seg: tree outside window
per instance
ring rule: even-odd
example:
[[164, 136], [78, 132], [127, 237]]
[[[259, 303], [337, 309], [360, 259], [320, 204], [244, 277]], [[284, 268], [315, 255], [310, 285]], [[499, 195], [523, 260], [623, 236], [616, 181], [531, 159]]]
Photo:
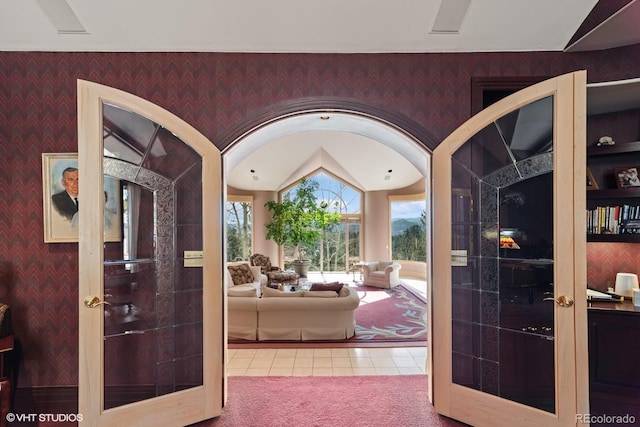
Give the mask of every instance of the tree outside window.
[[252, 207], [253, 203], [251, 197], [230, 196], [226, 204], [227, 226], [227, 262], [242, 261], [248, 261], [252, 251], [252, 243], [253, 239], [252, 232]]
[[[324, 203], [329, 207], [329, 211], [340, 214], [340, 223], [330, 225], [327, 229], [323, 230], [321, 237], [316, 243], [305, 248], [305, 256], [311, 260], [311, 271], [348, 271], [352, 264], [360, 259], [360, 238], [361, 204], [362, 196], [360, 192], [334, 177], [321, 171], [308, 179], [318, 183], [315, 191], [315, 195], [319, 203]], [[295, 258], [293, 246], [285, 244], [283, 248], [285, 259], [285, 264]], [[282, 194], [296, 191], [296, 185]]]

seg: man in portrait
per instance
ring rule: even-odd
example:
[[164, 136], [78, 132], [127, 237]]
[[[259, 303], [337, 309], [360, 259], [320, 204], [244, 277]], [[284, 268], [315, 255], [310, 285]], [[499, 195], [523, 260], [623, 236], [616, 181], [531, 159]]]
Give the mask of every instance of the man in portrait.
[[68, 167], [63, 170], [61, 182], [64, 190], [52, 196], [52, 202], [57, 212], [70, 222], [73, 218], [74, 214], [78, 212], [78, 191], [79, 187], [78, 174], [78, 169], [74, 167]]

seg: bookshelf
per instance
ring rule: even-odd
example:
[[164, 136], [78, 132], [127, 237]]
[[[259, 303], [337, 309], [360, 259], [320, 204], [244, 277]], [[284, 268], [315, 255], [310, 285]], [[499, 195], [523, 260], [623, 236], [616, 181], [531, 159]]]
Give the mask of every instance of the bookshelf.
[[627, 221], [640, 220], [640, 187], [624, 188], [617, 188], [615, 177], [613, 171], [615, 167], [640, 166], [640, 141], [620, 143], [610, 146], [599, 146], [588, 147], [587, 152], [588, 166], [592, 173], [599, 188], [587, 191], [587, 240], [595, 242], [640, 242], [640, 229], [635, 222], [630, 224]]

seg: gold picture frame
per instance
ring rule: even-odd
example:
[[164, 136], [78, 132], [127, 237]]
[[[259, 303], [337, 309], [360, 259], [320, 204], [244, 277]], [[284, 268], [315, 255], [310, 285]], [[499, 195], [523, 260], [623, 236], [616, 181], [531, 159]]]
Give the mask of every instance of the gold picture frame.
[[[78, 158], [77, 153], [42, 153], [43, 206], [44, 232], [44, 243], [78, 242], [78, 217], [77, 213], [82, 197], [77, 197], [79, 185], [78, 178]], [[105, 221], [104, 226], [105, 242], [118, 242], [122, 240], [122, 216], [120, 188], [119, 180], [105, 176], [104, 181], [105, 207]]]
[[599, 189], [598, 185], [590, 169], [587, 166], [587, 171], [586, 184], [587, 190], [595, 190]]

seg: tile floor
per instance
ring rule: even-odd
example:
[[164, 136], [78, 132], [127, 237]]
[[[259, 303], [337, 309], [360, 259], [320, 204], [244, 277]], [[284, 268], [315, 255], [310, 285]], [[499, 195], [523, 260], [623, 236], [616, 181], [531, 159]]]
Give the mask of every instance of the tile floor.
[[392, 348], [298, 348], [276, 349], [228, 349], [228, 376], [340, 376], [363, 375], [409, 375], [425, 373], [427, 351], [426, 347], [396, 347]]
[[[376, 348], [293, 348], [281, 349], [229, 349], [227, 370], [229, 376], [333, 376], [356, 375], [408, 375], [425, 373], [427, 347], [410, 347]], [[353, 286], [356, 276], [337, 273], [311, 273], [307, 279], [311, 281], [328, 281], [339, 280]], [[426, 285], [425, 281], [402, 278], [405, 283], [413, 287], [426, 296]]]

